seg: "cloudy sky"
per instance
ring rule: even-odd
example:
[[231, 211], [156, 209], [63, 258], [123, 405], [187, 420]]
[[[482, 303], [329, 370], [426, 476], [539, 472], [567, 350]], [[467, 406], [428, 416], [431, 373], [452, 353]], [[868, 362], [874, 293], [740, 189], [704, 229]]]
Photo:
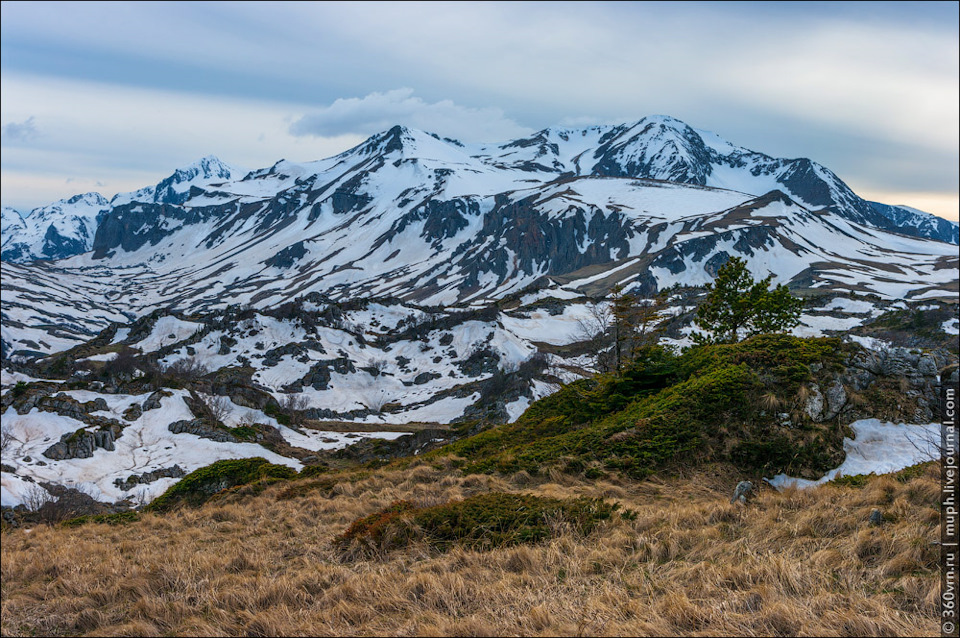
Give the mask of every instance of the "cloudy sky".
[[163, 3], [3, 2], [0, 19], [0, 100], [2, 204], [24, 210], [77, 193], [96, 190], [107, 196], [157, 182], [177, 168], [210, 154], [247, 169], [269, 166], [281, 158], [304, 161], [330, 156], [398, 123], [469, 141], [505, 141], [548, 126], [629, 122], [650, 114], [668, 114], [743, 146], [779, 157], [809, 157], [831, 168], [861, 196], [889, 203], [910, 205], [957, 220], [960, 145], [958, 4], [954, 2], [652, 3]]

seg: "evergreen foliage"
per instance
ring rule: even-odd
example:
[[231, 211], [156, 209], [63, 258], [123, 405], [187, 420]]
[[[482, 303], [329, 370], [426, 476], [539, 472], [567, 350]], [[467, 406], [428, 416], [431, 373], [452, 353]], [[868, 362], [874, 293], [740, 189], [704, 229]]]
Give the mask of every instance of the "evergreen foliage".
[[512, 545], [537, 543], [550, 537], [564, 525], [584, 535], [589, 534], [603, 521], [609, 519], [620, 507], [618, 503], [607, 503], [600, 499], [583, 498], [571, 499], [544, 498], [532, 495], [492, 492], [430, 507], [419, 508], [409, 501], [397, 501], [385, 509], [354, 521], [344, 533], [334, 539], [334, 544], [345, 550], [355, 543], [368, 550], [386, 550], [400, 548], [417, 541], [423, 541], [442, 551], [458, 545], [473, 549], [483, 550]]
[[173, 485], [147, 507], [149, 511], [167, 511], [179, 505], [198, 506], [210, 499], [213, 495], [230, 488], [265, 480], [291, 479], [297, 476], [297, 471], [284, 465], [272, 464], [262, 457], [222, 460], [189, 473], [178, 482]]
[[660, 347], [647, 347], [620, 375], [610, 374], [575, 382], [536, 402], [514, 423], [504, 424], [437, 450], [427, 456], [456, 455], [461, 469], [468, 472], [539, 472], [554, 466], [580, 472], [618, 471], [639, 478], [675, 462], [732, 461], [748, 472], [769, 474], [828, 470], [842, 461], [842, 432], [833, 427], [800, 419], [795, 427], [782, 427], [775, 412], [764, 407], [764, 398], [772, 396], [783, 405], [796, 405], [799, 386], [814, 379], [811, 364], [827, 375], [839, 361], [841, 343], [837, 338], [803, 339], [787, 335], [759, 335], [739, 343], [704, 345], [677, 356]]
[[711, 334], [695, 333], [693, 338], [699, 343], [735, 343], [744, 338], [760, 334], [784, 332], [798, 324], [803, 301], [792, 296], [787, 287], [780, 284], [770, 291], [771, 275], [759, 281], [754, 280], [744, 260], [738, 257], [733, 257], [719, 269], [715, 281], [707, 286], [708, 294], [706, 300], [698, 309], [695, 324]]

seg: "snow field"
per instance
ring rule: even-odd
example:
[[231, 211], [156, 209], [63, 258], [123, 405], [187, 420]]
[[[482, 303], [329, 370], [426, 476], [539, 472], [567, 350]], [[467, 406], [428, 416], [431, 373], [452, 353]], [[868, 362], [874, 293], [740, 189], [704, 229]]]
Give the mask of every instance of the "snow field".
[[854, 422], [850, 425], [856, 435], [855, 439], [845, 438], [843, 444], [847, 457], [840, 466], [828, 472], [816, 481], [791, 477], [781, 474], [765, 480], [779, 490], [792, 486], [807, 488], [823, 484], [839, 476], [849, 476], [865, 474], [884, 474], [894, 472], [919, 463], [939, 458], [940, 423], [920, 424], [895, 424], [874, 419], [865, 419]]

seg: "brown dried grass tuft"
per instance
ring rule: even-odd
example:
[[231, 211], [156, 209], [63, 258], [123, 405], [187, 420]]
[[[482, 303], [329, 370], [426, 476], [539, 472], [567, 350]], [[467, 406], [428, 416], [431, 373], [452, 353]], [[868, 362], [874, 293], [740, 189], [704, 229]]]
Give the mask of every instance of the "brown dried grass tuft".
[[[904, 481], [879, 476], [860, 488], [829, 485], [811, 491], [762, 489], [747, 506], [728, 504], [729, 495], [739, 476], [728, 467], [709, 467], [685, 479], [655, 477], [640, 483], [614, 476], [595, 482], [567, 475], [462, 476], [456, 469], [419, 465], [406, 472], [385, 469], [327, 490], [306, 490], [280, 498], [289, 485], [279, 485], [241, 501], [216, 503], [162, 517], [148, 513], [137, 523], [119, 527], [92, 524], [80, 527], [5, 531], [2, 536], [2, 633], [9, 636], [46, 634], [111, 635], [935, 635], [939, 591], [938, 540], [938, 467]], [[544, 543], [479, 552], [456, 546], [443, 554], [421, 545], [344, 562], [331, 543], [353, 521], [405, 499], [421, 504], [441, 503], [488, 491], [521, 492], [560, 498], [589, 497], [617, 500], [634, 514], [613, 520], [587, 537], [562, 529]], [[881, 526], [869, 526], [866, 518], [875, 506], [889, 518]]]

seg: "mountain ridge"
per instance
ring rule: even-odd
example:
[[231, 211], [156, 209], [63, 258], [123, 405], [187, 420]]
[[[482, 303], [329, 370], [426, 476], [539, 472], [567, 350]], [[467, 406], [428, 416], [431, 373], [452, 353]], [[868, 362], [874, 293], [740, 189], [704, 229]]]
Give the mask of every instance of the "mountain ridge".
[[[304, 177], [332, 162], [339, 163], [361, 156], [369, 158], [400, 152], [398, 159], [425, 162], [442, 161], [477, 173], [489, 166], [533, 173], [636, 177], [738, 190], [757, 196], [781, 186], [807, 206], [833, 208], [848, 219], [886, 230], [958, 243], [957, 224], [914, 209], [871, 202], [858, 197], [832, 171], [806, 158], [777, 158], [732, 144], [714, 133], [694, 128], [670, 116], [650, 116], [633, 123], [575, 128], [548, 127], [526, 137], [499, 144], [471, 145], [399, 125], [371, 137], [355, 147], [326, 160], [296, 164], [282, 159], [271, 167], [244, 173], [241, 182], [295, 168]], [[60, 259], [91, 250], [91, 242], [101, 218], [109, 211], [105, 200], [96, 215], [87, 214], [82, 224], [26, 229], [27, 224], [47, 223], [51, 215], [27, 214], [23, 230], [16, 225], [4, 229], [2, 260], [22, 262], [37, 259]], [[192, 199], [191, 188], [234, 178], [241, 172], [210, 155], [178, 170], [158, 184], [115, 196], [109, 203], [109, 209], [133, 202], [183, 204]], [[17, 235], [44, 235], [41, 246], [17, 239]]]
[[[306, 164], [280, 160], [270, 167], [239, 174], [210, 159], [207, 171], [183, 171], [171, 197], [162, 182], [97, 212], [99, 222], [85, 252], [64, 259], [4, 264], [4, 351], [51, 351], [53, 341], [75, 329], [78, 336], [94, 334], [111, 322], [168, 307], [201, 313], [237, 304], [266, 308], [315, 292], [339, 300], [387, 296], [422, 305], [481, 306], [543, 281], [561, 281], [584, 294], [602, 295], [616, 283], [645, 296], [675, 285], [704, 285], [730, 256], [743, 257], [758, 277], [769, 275], [797, 290], [846, 291], [894, 300], [956, 296], [958, 288], [956, 246], [879, 227], [870, 220], [900, 209], [868, 207], [830, 171], [809, 160], [777, 160], [701, 133], [671, 117], [650, 117], [631, 124], [573, 129], [550, 128], [501, 145], [470, 145], [397, 125], [335, 156]], [[6, 213], [16, 231], [18, 216]]]

